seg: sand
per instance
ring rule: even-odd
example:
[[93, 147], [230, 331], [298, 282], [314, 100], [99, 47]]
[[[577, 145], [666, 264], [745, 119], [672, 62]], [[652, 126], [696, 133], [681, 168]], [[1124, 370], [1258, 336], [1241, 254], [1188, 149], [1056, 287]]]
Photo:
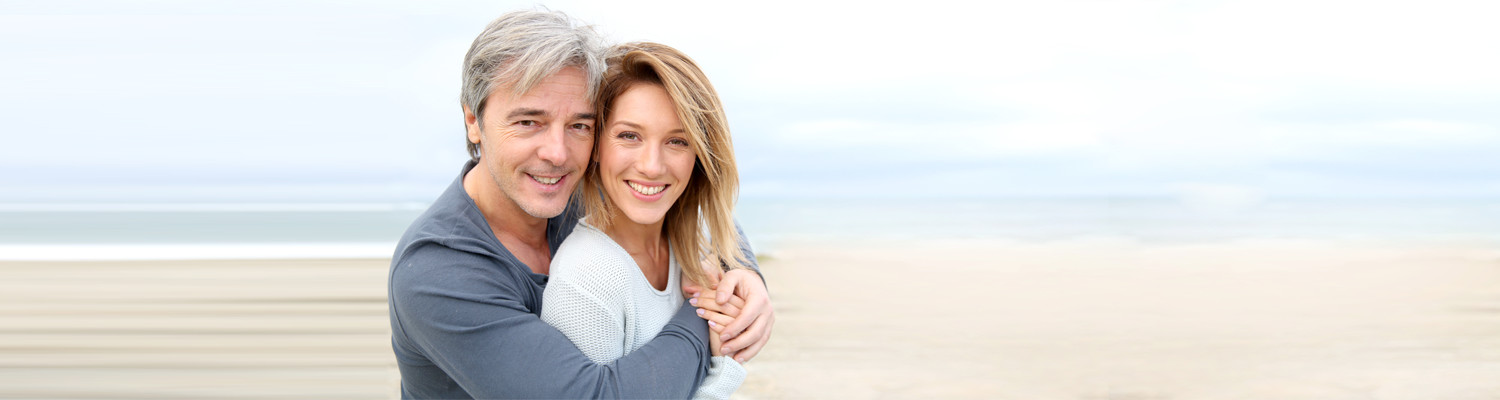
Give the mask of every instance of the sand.
[[[936, 242], [814, 243], [781, 246], [763, 262], [779, 319], [770, 346], [747, 366], [751, 374], [737, 398], [1263, 399], [1500, 399], [1500, 253], [1494, 245], [1317, 241], [1248, 241], [1193, 244], [1155, 244], [1116, 240], [1083, 240], [1037, 243], [973, 240]], [[399, 381], [390, 352], [384, 289], [387, 260], [262, 260], [252, 261], [90, 262], [0, 262], [0, 398], [393, 398]]]

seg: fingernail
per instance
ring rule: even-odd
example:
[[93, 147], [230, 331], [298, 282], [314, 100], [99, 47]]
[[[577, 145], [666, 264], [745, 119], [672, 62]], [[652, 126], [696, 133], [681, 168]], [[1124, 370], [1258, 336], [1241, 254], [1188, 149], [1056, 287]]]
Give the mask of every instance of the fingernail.
[[[697, 309], [696, 312], [698, 316], [702, 317], [704, 314], [704, 309]], [[714, 322], [710, 321], [708, 322], [711, 324]]]
[[740, 363], [744, 363], [745, 361], [746, 360], [742, 357], [740, 358], [736, 358], [736, 361]]
[[[695, 297], [696, 298], [689, 299], [689, 303], [694, 306], [696, 306], [698, 305], [697, 300], [699, 300]], [[700, 311], [700, 316], [701, 314], [701, 309]]]
[[[708, 325], [712, 327], [716, 327], [718, 326], [715, 322], [710, 320], [709, 322], [708, 320]], [[699, 315], [701, 316], [702, 314], [702, 310], [700, 310]]]
[[726, 354], [731, 353], [731, 352], [730, 348], [726, 346], [721, 348], [721, 352], [722, 354]]
[[701, 294], [701, 292], [694, 292], [692, 295], [693, 298], [696, 298], [700, 296]]
[[711, 284], [709, 287], [712, 289], [717, 289], [717, 284]]
[[722, 334], [721, 337], [721, 341], [728, 341], [730, 338], [728, 334]]

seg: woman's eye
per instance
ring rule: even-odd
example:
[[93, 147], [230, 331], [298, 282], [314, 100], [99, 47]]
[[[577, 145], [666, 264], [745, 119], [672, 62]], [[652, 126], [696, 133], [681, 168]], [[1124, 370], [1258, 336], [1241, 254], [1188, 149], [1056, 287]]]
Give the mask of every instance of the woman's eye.
[[622, 132], [617, 135], [617, 138], [624, 140], [634, 140], [638, 139], [638, 135], [633, 132]]
[[678, 138], [673, 138], [675, 139], [671, 139], [668, 143], [673, 145], [684, 146], [688, 146], [688, 144], [686, 140]]

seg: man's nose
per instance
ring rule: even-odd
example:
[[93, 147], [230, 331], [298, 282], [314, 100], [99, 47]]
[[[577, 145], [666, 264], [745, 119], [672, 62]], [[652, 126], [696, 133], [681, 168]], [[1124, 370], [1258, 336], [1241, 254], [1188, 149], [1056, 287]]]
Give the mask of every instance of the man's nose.
[[538, 150], [538, 157], [542, 160], [554, 165], [563, 165], [567, 163], [569, 155], [566, 143], [566, 134], [564, 126], [558, 125], [549, 127]]

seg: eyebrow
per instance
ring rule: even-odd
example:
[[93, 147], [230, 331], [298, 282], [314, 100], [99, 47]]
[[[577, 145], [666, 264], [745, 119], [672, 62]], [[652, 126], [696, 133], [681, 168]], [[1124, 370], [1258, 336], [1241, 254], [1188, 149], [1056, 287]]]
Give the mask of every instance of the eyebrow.
[[[513, 110], [507, 115], [506, 119], [512, 119], [523, 116], [536, 117], [546, 116], [547, 112], [541, 109], [527, 108], [519, 108], [514, 110]], [[593, 120], [597, 118], [595, 113], [579, 113], [574, 115], [574, 120], [585, 119]]]
[[[638, 124], [628, 121], [616, 121], [614, 125], [625, 125], [634, 129], [641, 130], [645, 128]], [[680, 128], [667, 132], [669, 134], [681, 134], [686, 133], [685, 129]]]
[[545, 116], [546, 112], [543, 110], [531, 108], [519, 108], [513, 110], [507, 114], [506, 118], [511, 119], [522, 116]]

